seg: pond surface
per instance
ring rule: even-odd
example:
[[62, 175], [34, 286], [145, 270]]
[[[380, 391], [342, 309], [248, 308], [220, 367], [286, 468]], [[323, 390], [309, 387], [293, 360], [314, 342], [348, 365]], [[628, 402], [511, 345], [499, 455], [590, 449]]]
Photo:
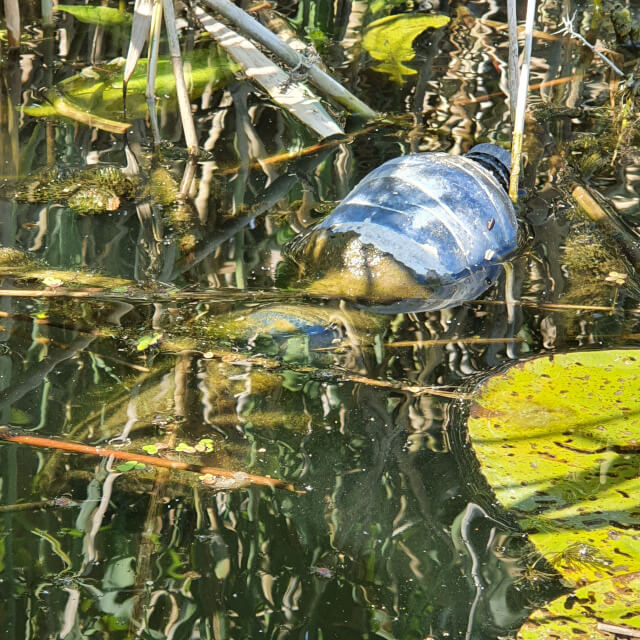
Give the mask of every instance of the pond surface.
[[[576, 349], [638, 346], [640, 331], [637, 101], [620, 87], [607, 66], [574, 40], [557, 36], [535, 37], [521, 202], [522, 248], [482, 299], [442, 311], [379, 316], [352, 308], [349, 303], [288, 290], [280, 251], [286, 242], [332, 208], [366, 173], [391, 158], [417, 151], [466, 152], [475, 142], [509, 142], [510, 122], [505, 73], [507, 51], [505, 10], [493, 2], [318, 2], [289, 0], [276, 3], [302, 34], [311, 34], [335, 76], [385, 118], [373, 124], [356, 117], [342, 119], [348, 136], [322, 145], [301, 125], [236, 74], [193, 100], [202, 157], [186, 205], [173, 206], [187, 157], [175, 105], [165, 100], [159, 113], [163, 145], [154, 155], [146, 121], [138, 118], [125, 138], [67, 120], [20, 117], [6, 105], [42, 103], [42, 89], [126, 52], [127, 35], [57, 15], [54, 29], [42, 34], [37, 3], [23, 3], [26, 41], [19, 55], [2, 61], [3, 175], [30, 175], [55, 162], [46, 183], [61, 183], [88, 166], [137, 167], [141, 196], [96, 215], [80, 215], [60, 192], [46, 202], [10, 197], [0, 201], [2, 246], [18, 249], [56, 270], [38, 279], [3, 276], [0, 304], [0, 403], [3, 423], [21, 434], [82, 443], [194, 464], [188, 471], [5, 442], [0, 445], [0, 625], [6, 638], [375, 638], [396, 639], [512, 637], [531, 609], [566, 590], [558, 578], [532, 576], [531, 548], [509, 514], [497, 507], [466, 452], [464, 413], [478, 381], [525, 357]], [[447, 27], [419, 35], [403, 85], [376, 71], [361, 45], [363, 27], [390, 11], [436, 11], [453, 18]], [[537, 30], [556, 33], [567, 10], [576, 13], [575, 28], [586, 34], [594, 2], [539, 2]], [[577, 187], [589, 190], [616, 222], [615, 228], [590, 221], [571, 198]], [[626, 73], [633, 72], [634, 54], [618, 45], [610, 23], [603, 19], [599, 38]], [[268, 332], [286, 313], [302, 315], [305, 326], [331, 326], [286, 338]], [[178, 12], [186, 49], [211, 47], [189, 15]], [[77, 295], [66, 295], [62, 273], [79, 271]], [[91, 270], [113, 279], [96, 285], [80, 276]], [[286, 481], [277, 488], [252, 483], [252, 476]], [[197, 465], [230, 471], [224, 477]]]

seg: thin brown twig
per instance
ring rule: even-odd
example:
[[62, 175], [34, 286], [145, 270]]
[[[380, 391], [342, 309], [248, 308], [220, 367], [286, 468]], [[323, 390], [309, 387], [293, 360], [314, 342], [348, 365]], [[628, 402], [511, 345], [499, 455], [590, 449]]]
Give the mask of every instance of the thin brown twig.
[[0, 505], [0, 513], [10, 513], [22, 511], [32, 511], [46, 509], [56, 509], [74, 505], [74, 502], [67, 498], [57, 498], [49, 500], [42, 500], [33, 502], [19, 503], [8, 505]]
[[[583, 78], [586, 74], [576, 74], [571, 76], [556, 78], [552, 80], [546, 81], [536, 84], [530, 84], [528, 90], [533, 91], [540, 89], [568, 83], [574, 80]], [[473, 98], [463, 98], [454, 100], [452, 104], [464, 106], [486, 101], [494, 98], [503, 96], [505, 92], [500, 91], [489, 94], [485, 94]]]
[[432, 387], [416, 385], [417, 386], [403, 384], [389, 381], [374, 379], [356, 375], [342, 375], [338, 377], [342, 381], [355, 382], [372, 386], [407, 392], [417, 395], [431, 395], [462, 400], [472, 398], [471, 394], [462, 392], [452, 391], [448, 391]]
[[416, 346], [421, 347], [438, 346], [452, 344], [464, 344], [475, 345], [494, 344], [521, 343], [526, 340], [521, 337], [491, 338], [485, 338], [473, 337], [463, 338], [451, 337], [451, 338], [420, 340], [409, 340], [386, 343], [384, 346], [394, 348]]
[[[383, 343], [385, 347], [394, 348], [418, 346], [423, 347], [438, 346], [452, 344], [473, 344], [478, 345], [491, 344], [520, 343], [526, 341], [521, 337], [491, 338], [469, 337], [464, 338], [460, 337], [452, 337], [448, 338], [419, 340], [407, 340]], [[350, 346], [348, 342], [344, 342], [333, 346], [323, 347], [317, 347], [310, 350], [314, 352], [332, 352], [346, 349]]]
[[[377, 122], [358, 131], [347, 134], [343, 137], [328, 140], [313, 144], [296, 151], [289, 151], [275, 154], [266, 158], [254, 161], [249, 164], [249, 168], [260, 168], [264, 166], [284, 163], [310, 155], [322, 150], [344, 144], [352, 143], [356, 137], [380, 130], [381, 123]], [[222, 175], [229, 175], [240, 171], [240, 166], [223, 169], [220, 173]]]
[[635, 314], [640, 314], [640, 309], [625, 309], [612, 306], [584, 305], [553, 303], [542, 303], [524, 300], [507, 302], [500, 300], [470, 300], [463, 304], [468, 304], [500, 306], [504, 306], [507, 304], [513, 304], [519, 306], [537, 308], [543, 310], [595, 311], [602, 311], [610, 313], [617, 312]]
[[240, 472], [214, 467], [154, 457], [152, 456], [98, 446], [94, 446], [50, 438], [29, 435], [11, 430], [7, 427], [0, 427], [0, 440], [41, 448], [47, 448], [101, 457], [107, 457], [111, 456], [116, 459], [136, 462], [154, 467], [171, 469], [196, 473], [200, 475], [209, 475], [233, 479], [240, 478], [250, 484], [260, 486], [264, 486], [296, 492], [293, 483], [273, 478]]
[[[342, 371], [329, 368], [323, 370], [324, 375], [332, 375], [338, 381], [359, 383], [377, 387], [388, 388], [413, 393], [417, 395], [436, 395], [451, 398], [459, 398], [463, 399], [467, 396], [458, 392], [448, 391], [434, 387], [409, 385], [355, 375], [347, 374]], [[252, 356], [248, 354], [236, 353], [220, 350], [206, 352], [194, 351], [201, 354], [207, 359], [217, 358], [224, 362], [243, 366], [254, 365], [271, 370], [280, 368], [303, 374], [312, 374], [315, 370], [310, 367], [291, 367], [277, 360], [265, 358], [261, 356]]]

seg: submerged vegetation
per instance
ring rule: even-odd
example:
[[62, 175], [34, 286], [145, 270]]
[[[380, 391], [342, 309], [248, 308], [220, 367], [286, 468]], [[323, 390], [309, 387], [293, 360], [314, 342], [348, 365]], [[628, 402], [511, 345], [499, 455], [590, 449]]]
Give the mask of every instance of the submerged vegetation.
[[[631, 637], [638, 632], [638, 400], [640, 389], [640, 231], [638, 50], [640, 15], [631, 2], [581, 0], [510, 3], [298, 0], [233, 4], [227, 0], [50, 3], [6, 1], [0, 43], [0, 210], [0, 500], [0, 624], [8, 638], [344, 638], [425, 639]], [[516, 91], [509, 68], [508, 20], [513, 7], [521, 28], [520, 44], [531, 42], [531, 78], [520, 85], [527, 104], [518, 199], [519, 249], [480, 298], [435, 311], [375, 314], [371, 303], [431, 295], [430, 283], [369, 243], [359, 246], [359, 258], [377, 269], [349, 274], [350, 238], [304, 244], [300, 238], [366, 175], [391, 157], [440, 150], [461, 156], [477, 143], [511, 144]]]

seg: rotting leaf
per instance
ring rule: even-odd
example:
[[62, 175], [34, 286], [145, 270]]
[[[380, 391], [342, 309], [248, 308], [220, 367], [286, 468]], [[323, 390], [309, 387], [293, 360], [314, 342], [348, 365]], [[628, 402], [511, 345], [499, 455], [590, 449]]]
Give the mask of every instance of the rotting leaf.
[[451, 20], [448, 16], [436, 14], [429, 15], [417, 14], [405, 14], [385, 17], [373, 22], [366, 28], [362, 43], [369, 55], [382, 63], [372, 69], [389, 75], [392, 81], [402, 84], [405, 76], [414, 74], [418, 72], [402, 63], [412, 60], [416, 56], [413, 46], [414, 39], [428, 28], [440, 28], [446, 25]]
[[[599, 623], [619, 626], [624, 629], [640, 633], [640, 573], [630, 573], [593, 583], [578, 589], [572, 593], [558, 598], [546, 606], [533, 612], [517, 634], [518, 640], [611, 640], [612, 633], [598, 629]], [[622, 632], [619, 637], [625, 637]]]
[[541, 554], [571, 583], [585, 583], [616, 575], [640, 570], [640, 512], [637, 507], [640, 484], [640, 350], [616, 350], [562, 354], [529, 360], [485, 381], [478, 389], [468, 422], [470, 438], [482, 472], [501, 503], [512, 511]]

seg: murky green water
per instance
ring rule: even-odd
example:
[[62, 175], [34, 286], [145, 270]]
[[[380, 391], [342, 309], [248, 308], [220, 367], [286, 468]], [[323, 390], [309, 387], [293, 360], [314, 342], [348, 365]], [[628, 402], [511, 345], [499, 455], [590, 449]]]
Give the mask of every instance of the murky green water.
[[[633, 346], [639, 341], [638, 244], [637, 103], [610, 92], [608, 69], [576, 45], [561, 39], [535, 39], [532, 84], [547, 83], [530, 93], [531, 119], [526, 140], [522, 248], [509, 271], [479, 300], [440, 312], [362, 318], [341, 300], [319, 300], [281, 290], [280, 247], [343, 197], [362, 176], [385, 160], [414, 151], [445, 150], [461, 154], [474, 143], [509, 139], [509, 113], [503, 92], [506, 33], [487, 20], [505, 23], [504, 10], [486, 2], [397, 3], [396, 11], [433, 7], [455, 19], [448, 28], [419, 37], [413, 75], [401, 87], [373, 70], [358, 44], [367, 2], [279, 2], [282, 11], [327, 33], [322, 56], [358, 95], [389, 118], [372, 127], [354, 117], [345, 122], [351, 136], [287, 162], [273, 157], [312, 146], [315, 141], [302, 127], [239, 79], [194, 101], [199, 141], [206, 151], [190, 194], [194, 207], [180, 220], [154, 196], [97, 216], [80, 216], [61, 198], [46, 204], [1, 200], [1, 241], [53, 266], [138, 281], [138, 285], [81, 297], [28, 297], [28, 289], [55, 292], [60, 283], [3, 278], [0, 305], [0, 405], [3, 423], [27, 435], [57, 438], [237, 472], [225, 481], [204, 472], [132, 467], [121, 460], [8, 443], [0, 445], [0, 578], [2, 638], [379, 638], [394, 639], [511, 637], [532, 607], [563, 591], [559, 580], [526, 580], [530, 549], [508, 515], [493, 504], [465, 449], [465, 399], [479, 380], [521, 357], [574, 349]], [[110, 32], [59, 17], [53, 39], [38, 40], [37, 10], [24, 9], [30, 40], [17, 60], [6, 55], [2, 64], [5, 123], [7, 94], [31, 103], [33, 91], [71, 76], [91, 60], [99, 64], [123, 53], [125, 40]], [[3, 171], [6, 176], [42, 169], [52, 152], [62, 172], [99, 163], [127, 165], [123, 139], [73, 123], [22, 118], [20, 128], [3, 131]], [[153, 158], [146, 122], [137, 120], [126, 139], [144, 185], [158, 168], [178, 182], [186, 161], [177, 115], [168, 105], [160, 114], [165, 147]], [[333, 333], [285, 341], [257, 336], [239, 320], [283, 302], [329, 320]], [[623, 231], [607, 232], [584, 217], [570, 197], [576, 185], [589, 185], [624, 221]], [[537, 29], [556, 32], [564, 11], [591, 9], [591, 2], [558, 3], [541, 1]], [[248, 474], [287, 481], [294, 489], [250, 486]], [[185, 30], [185, 46], [205, 46], [195, 30]], [[612, 271], [629, 274], [620, 284], [605, 280]], [[616, 39], [605, 25], [600, 37], [613, 48]], [[616, 60], [632, 71], [633, 54]]]

